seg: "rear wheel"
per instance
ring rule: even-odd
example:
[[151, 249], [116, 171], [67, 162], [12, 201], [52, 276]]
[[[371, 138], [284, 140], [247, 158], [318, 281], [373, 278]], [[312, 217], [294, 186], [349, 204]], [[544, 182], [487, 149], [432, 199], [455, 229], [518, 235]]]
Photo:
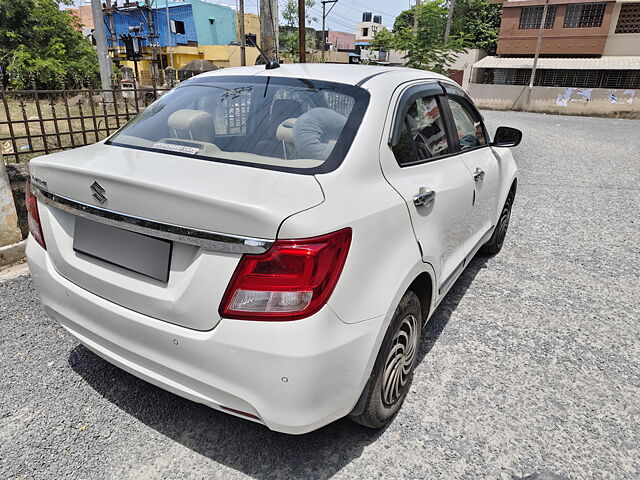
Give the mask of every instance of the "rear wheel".
[[414, 292], [408, 290], [403, 297], [395, 312], [392, 320], [384, 339], [368, 384], [368, 390], [364, 408], [360, 414], [349, 416], [353, 421], [370, 428], [380, 428], [386, 426], [393, 418], [402, 405], [410, 386], [416, 362], [421, 333], [422, 319], [420, 301]]
[[504, 243], [509, 224], [511, 212], [511, 198], [509, 198], [504, 206], [497, 224], [491, 238], [482, 248], [482, 252], [489, 255], [494, 255], [499, 253]]

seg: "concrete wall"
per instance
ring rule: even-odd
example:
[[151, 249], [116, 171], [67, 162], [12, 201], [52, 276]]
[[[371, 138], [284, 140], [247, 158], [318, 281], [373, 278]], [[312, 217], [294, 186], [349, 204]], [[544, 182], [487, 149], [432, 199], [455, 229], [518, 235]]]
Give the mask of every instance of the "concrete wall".
[[198, 45], [228, 45], [229, 43], [237, 41], [236, 26], [236, 14], [234, 10], [227, 6], [220, 5], [198, 0], [189, 0], [193, 10], [193, 19], [197, 33], [198, 41]]
[[604, 50], [603, 55], [610, 56], [640, 55], [640, 33], [634, 34], [627, 33], [621, 34], [616, 34], [615, 32], [622, 4], [629, 4], [638, 3], [638, 0], [618, 0], [614, 8], [609, 33]]
[[471, 81], [472, 70], [475, 63], [487, 55], [484, 50], [476, 49], [469, 49], [467, 52], [460, 54], [452, 64], [448, 66], [448, 69], [453, 70], [463, 70], [463, 78], [461, 85], [464, 90], [467, 90]]
[[22, 240], [22, 235], [18, 225], [18, 218], [14, 204], [13, 194], [2, 156], [0, 154], [0, 248], [17, 243]]
[[327, 34], [328, 39], [327, 41], [334, 49], [353, 50], [355, 47], [355, 34], [345, 32], [329, 30]]
[[[200, 38], [200, 34], [194, 22], [194, 13], [190, 4], [186, 3], [177, 5], [170, 3], [169, 6], [170, 12], [169, 16], [170, 20], [179, 21], [184, 22], [185, 34], [171, 34], [171, 46], [186, 45], [192, 43], [202, 42]], [[142, 26], [142, 30], [141, 35], [149, 35], [147, 13], [140, 9], [136, 9], [128, 12], [118, 12], [113, 15], [115, 31], [115, 35], [117, 39], [117, 44], [124, 52], [124, 42], [120, 39], [120, 35], [124, 34], [128, 34], [128, 27], [133, 26]], [[158, 42], [160, 46], [169, 46], [169, 38], [166, 13], [164, 8], [153, 10], [153, 17], [155, 30], [159, 37]], [[107, 16], [104, 17], [107, 40], [110, 45], [111, 42], [111, 32], [109, 20]], [[141, 42], [142, 46], [148, 46], [148, 41], [144, 38]]]
[[469, 94], [480, 108], [500, 110], [524, 110], [528, 111], [561, 114], [584, 115], [599, 115], [612, 116], [621, 115], [640, 118], [640, 90], [626, 89], [611, 89], [556, 87], [545, 87], [537, 86], [532, 88], [530, 102], [527, 101], [528, 91], [528, 86], [481, 84], [470, 83], [468, 90]]
[[[601, 27], [583, 28], [563, 28], [568, 5], [574, 3], [583, 3], [585, 0], [554, 0], [549, 3], [556, 6], [556, 14], [553, 28], [544, 29], [544, 35], [541, 47], [541, 55], [602, 55], [614, 8], [615, 1], [607, 0]], [[498, 55], [511, 55], [522, 56], [533, 55], [535, 51], [539, 29], [520, 29], [519, 26], [522, 7], [531, 6], [543, 6], [545, 0], [510, 0], [504, 2], [497, 48]]]
[[[375, 36], [375, 34], [385, 28], [382, 24], [371, 22], [357, 22], [355, 29], [355, 42], [371, 42]], [[367, 35], [363, 35], [365, 29], [366, 29]]]

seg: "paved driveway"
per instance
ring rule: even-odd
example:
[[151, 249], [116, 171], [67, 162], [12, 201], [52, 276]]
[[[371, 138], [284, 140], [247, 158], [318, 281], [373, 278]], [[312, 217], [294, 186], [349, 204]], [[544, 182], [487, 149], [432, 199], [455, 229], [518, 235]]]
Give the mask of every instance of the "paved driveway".
[[525, 141], [514, 151], [522, 171], [511, 226], [503, 252], [495, 258], [476, 258], [435, 314], [425, 332], [413, 386], [404, 407], [391, 426], [382, 432], [367, 431], [344, 419], [304, 437], [288, 437], [176, 397], [115, 368], [81, 346], [43, 314], [28, 276], [0, 284], [0, 478], [170, 478], [374, 478], [422, 478], [513, 479], [544, 471], [548, 478], [636, 479], [640, 477], [640, 189], [640, 121], [485, 112], [491, 129], [504, 124], [523, 129]]

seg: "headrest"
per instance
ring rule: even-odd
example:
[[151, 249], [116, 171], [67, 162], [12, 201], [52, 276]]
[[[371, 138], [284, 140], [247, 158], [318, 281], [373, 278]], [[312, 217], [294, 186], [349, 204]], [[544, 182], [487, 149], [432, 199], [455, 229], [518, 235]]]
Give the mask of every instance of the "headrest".
[[278, 140], [283, 141], [290, 143], [294, 142], [293, 132], [293, 128], [298, 118], [289, 118], [283, 122], [277, 127], [276, 136]]
[[213, 142], [215, 135], [215, 128], [213, 120], [210, 114], [199, 110], [187, 109], [182, 109], [176, 111], [168, 117], [167, 124], [169, 128], [179, 131], [187, 131], [193, 140]]

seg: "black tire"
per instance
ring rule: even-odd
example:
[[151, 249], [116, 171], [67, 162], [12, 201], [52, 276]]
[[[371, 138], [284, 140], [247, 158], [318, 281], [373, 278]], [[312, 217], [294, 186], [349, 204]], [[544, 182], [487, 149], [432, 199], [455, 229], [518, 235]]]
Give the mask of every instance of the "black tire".
[[[352, 420], [366, 427], [373, 428], [382, 428], [390, 423], [400, 408], [406, 396], [412, 381], [413, 371], [416, 365], [422, 325], [422, 316], [420, 302], [416, 294], [411, 291], [407, 291], [401, 300], [395, 312], [379, 351], [372, 373], [367, 385], [366, 399], [362, 413], [349, 416]], [[387, 388], [387, 392], [383, 391], [383, 385]]]
[[489, 241], [482, 247], [481, 252], [487, 255], [495, 255], [500, 252], [504, 243], [509, 224], [511, 212], [511, 203], [512, 199], [508, 198], [503, 208], [497, 224]]

